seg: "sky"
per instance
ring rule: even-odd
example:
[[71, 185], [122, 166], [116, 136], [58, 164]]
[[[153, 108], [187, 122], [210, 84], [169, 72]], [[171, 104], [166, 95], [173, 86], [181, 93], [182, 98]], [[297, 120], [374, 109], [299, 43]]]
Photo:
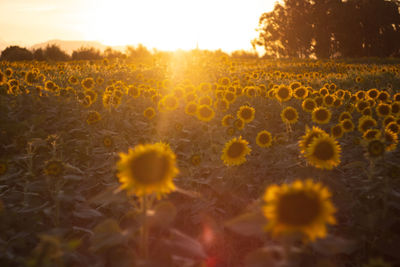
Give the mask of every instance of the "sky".
[[0, 0], [0, 40], [10, 43], [28, 46], [54, 39], [98, 41], [106, 45], [136, 45], [140, 43], [150, 48], [156, 48], [160, 50], [191, 49], [196, 48], [213, 50], [220, 49], [229, 52], [236, 50], [251, 50], [251, 40], [257, 36], [258, 21], [262, 13], [272, 10], [276, 0], [130, 0]]

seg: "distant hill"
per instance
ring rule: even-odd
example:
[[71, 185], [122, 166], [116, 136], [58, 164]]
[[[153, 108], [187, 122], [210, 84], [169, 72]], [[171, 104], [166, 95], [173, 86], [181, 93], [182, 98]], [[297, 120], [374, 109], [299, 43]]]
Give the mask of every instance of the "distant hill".
[[[102, 52], [108, 47], [110, 47], [103, 44], [97, 41], [71, 41], [59, 40], [55, 39], [57, 40], [52, 40], [34, 45], [29, 48], [33, 50], [34, 49], [45, 48], [49, 45], [56, 45], [60, 47], [61, 49], [70, 54], [75, 50], [77, 50], [82, 47], [87, 48], [88, 48], [92, 47], [101, 51]], [[125, 46], [111, 46], [112, 49], [116, 50], [123, 51], [125, 50]]]

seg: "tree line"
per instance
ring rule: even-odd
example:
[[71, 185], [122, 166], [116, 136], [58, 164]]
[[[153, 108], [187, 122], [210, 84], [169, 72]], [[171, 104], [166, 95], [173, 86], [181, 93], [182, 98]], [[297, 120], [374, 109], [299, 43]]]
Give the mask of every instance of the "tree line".
[[56, 61], [79, 60], [98, 60], [106, 58], [126, 58], [127, 56], [140, 57], [147, 57], [151, 55], [151, 52], [147, 50], [147, 48], [142, 45], [138, 45], [137, 47], [128, 46], [125, 53], [115, 50], [110, 47], [106, 49], [102, 52], [92, 47], [86, 48], [83, 47], [73, 51], [71, 55], [67, 53], [58, 46], [56, 45], [49, 45], [44, 48], [40, 48], [32, 50], [25, 48], [17, 46], [10, 46], [5, 49], [1, 52], [0, 60], [13, 61], [28, 61], [32, 60], [43, 61]]
[[262, 14], [259, 20], [259, 37], [252, 41], [253, 46], [260, 46], [265, 48], [267, 56], [276, 57], [288, 57], [305, 58], [310, 57], [325, 58], [348, 57], [400, 57], [400, 0], [284, 0], [275, 5], [274, 9], [270, 12]]

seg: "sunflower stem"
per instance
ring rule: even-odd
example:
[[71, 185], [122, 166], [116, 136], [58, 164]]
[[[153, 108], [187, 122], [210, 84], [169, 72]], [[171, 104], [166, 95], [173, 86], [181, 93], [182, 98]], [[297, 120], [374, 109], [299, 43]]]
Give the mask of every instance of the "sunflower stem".
[[148, 236], [149, 232], [147, 220], [147, 196], [145, 193], [142, 197], [141, 201], [142, 203], [142, 210], [143, 222], [141, 232], [141, 252], [144, 259], [147, 259], [148, 257]]

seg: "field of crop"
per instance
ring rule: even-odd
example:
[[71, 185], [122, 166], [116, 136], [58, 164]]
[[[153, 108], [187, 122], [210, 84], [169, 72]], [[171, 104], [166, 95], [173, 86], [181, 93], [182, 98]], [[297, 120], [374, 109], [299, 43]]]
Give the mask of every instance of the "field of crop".
[[398, 146], [400, 121], [400, 65], [393, 60], [337, 61], [240, 59], [198, 51], [154, 55], [147, 61], [123, 59], [92, 61], [0, 63], [0, 266], [305, 266], [400, 266], [400, 153]]

